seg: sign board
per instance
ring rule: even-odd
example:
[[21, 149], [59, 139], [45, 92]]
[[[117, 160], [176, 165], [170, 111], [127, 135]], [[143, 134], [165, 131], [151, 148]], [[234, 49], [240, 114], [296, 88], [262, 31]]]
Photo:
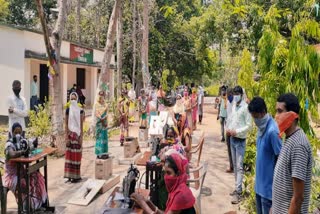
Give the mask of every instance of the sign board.
[[75, 45], [70, 43], [70, 59], [71, 61], [80, 62], [84, 63], [93, 64], [93, 49], [86, 48]]

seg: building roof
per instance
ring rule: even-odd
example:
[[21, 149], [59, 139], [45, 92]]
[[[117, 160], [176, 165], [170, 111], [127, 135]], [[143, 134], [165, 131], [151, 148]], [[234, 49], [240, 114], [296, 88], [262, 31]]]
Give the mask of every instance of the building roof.
[[[18, 29], [16, 30], [26, 31], [39, 34], [42, 35], [43, 35], [43, 32], [39, 30], [35, 29], [30, 29], [22, 26], [18, 26], [12, 25], [6, 23], [0, 22], [0, 26], [4, 26], [9, 28]], [[102, 48], [100, 48], [92, 46], [86, 44], [82, 44], [78, 42], [65, 39], [62, 40], [68, 42], [69, 42], [76, 45], [86, 48], [88, 48], [98, 50], [103, 52], [105, 50]]]
[[[40, 60], [48, 61], [48, 56], [47, 58], [46, 54], [40, 53], [33, 51], [29, 50], [25, 50], [25, 58], [39, 59]], [[87, 66], [97, 67], [101, 67], [101, 63], [99, 62], [95, 62], [91, 64], [92, 63], [85, 63], [72, 61], [68, 58], [64, 57], [61, 56], [61, 63], [70, 64], [80, 65]], [[115, 66], [112, 64], [110, 64], [110, 69], [115, 69]]]

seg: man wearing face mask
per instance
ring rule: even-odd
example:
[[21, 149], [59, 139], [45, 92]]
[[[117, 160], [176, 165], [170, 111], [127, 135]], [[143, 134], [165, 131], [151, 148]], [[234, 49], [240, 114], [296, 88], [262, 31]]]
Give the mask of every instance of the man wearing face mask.
[[242, 184], [244, 172], [243, 165], [243, 161], [245, 153], [246, 138], [249, 131], [251, 127], [252, 120], [251, 116], [249, 112], [247, 103], [243, 99], [243, 89], [239, 86], [234, 87], [234, 103], [233, 107], [232, 114], [229, 121], [228, 120], [227, 132], [226, 132], [228, 136], [231, 136], [230, 140], [231, 144], [231, 150], [234, 169], [235, 175], [235, 191], [230, 194], [233, 198], [231, 202], [233, 204], [237, 204], [240, 202], [242, 193]]
[[276, 164], [277, 158], [280, 153], [281, 149], [281, 140], [279, 136], [279, 130], [277, 124], [273, 118], [267, 113], [267, 108], [264, 100], [260, 97], [253, 98], [248, 107], [248, 109], [258, 129], [256, 144], [257, 149], [256, 162], [256, 176], [255, 181], [256, 203], [257, 214], [269, 214], [272, 204], [272, 190], [274, 169]]
[[[12, 135], [11, 128], [14, 123], [18, 123], [22, 126], [22, 130], [25, 130], [25, 119], [28, 115], [28, 110], [26, 102], [24, 97], [20, 96], [21, 88], [21, 82], [18, 80], [14, 80], [12, 84], [12, 88], [14, 94], [8, 97], [7, 106], [8, 106], [8, 110], [9, 116], [8, 114], [9, 122], [9, 139]], [[22, 134], [24, 137], [24, 132]]]
[[313, 159], [311, 147], [307, 137], [303, 131], [298, 125], [298, 121], [300, 109], [299, 99], [294, 94], [288, 93], [280, 96], [277, 101], [276, 108], [276, 120], [278, 124], [280, 132], [280, 135], [284, 133], [286, 137], [281, 150], [275, 169], [272, 196], [272, 214], [278, 214], [287, 213], [291, 214], [295, 213], [304, 214], [308, 213], [311, 188], [312, 166]]
[[221, 142], [225, 142], [225, 127], [227, 116], [227, 107], [228, 103], [226, 93], [226, 88], [224, 85], [221, 89], [221, 95], [219, 103], [218, 113], [217, 120], [221, 119], [220, 120], [221, 130], [221, 135], [222, 137]]

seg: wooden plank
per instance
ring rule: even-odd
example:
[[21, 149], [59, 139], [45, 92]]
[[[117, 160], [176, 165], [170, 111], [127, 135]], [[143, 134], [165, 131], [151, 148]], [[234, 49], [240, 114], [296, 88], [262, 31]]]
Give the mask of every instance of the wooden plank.
[[69, 204], [73, 204], [77, 205], [86, 206], [89, 204], [105, 183], [105, 180], [88, 179], [81, 187], [81, 188], [77, 191], [75, 193], [68, 202]]
[[53, 153], [57, 150], [56, 148], [46, 147], [48, 148], [44, 148], [42, 152], [33, 156], [29, 157], [25, 158], [27, 157], [22, 157], [11, 159], [10, 160], [10, 161], [15, 162], [26, 163], [30, 163], [38, 160], [44, 157]]
[[115, 175], [117, 174], [113, 175], [107, 180], [104, 180], [105, 182], [103, 186], [100, 190], [99, 193], [102, 194], [106, 192], [119, 183], [120, 183], [120, 175]]
[[42, 167], [46, 165], [47, 165], [47, 160], [45, 159], [37, 163], [30, 166], [29, 167], [28, 174], [30, 174], [36, 171]]

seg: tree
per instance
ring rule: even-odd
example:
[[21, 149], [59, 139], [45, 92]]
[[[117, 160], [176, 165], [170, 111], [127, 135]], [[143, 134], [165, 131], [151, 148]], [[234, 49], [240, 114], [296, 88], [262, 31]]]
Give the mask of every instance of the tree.
[[77, 0], [76, 5], [76, 32], [77, 42], [81, 43], [81, 29], [80, 25], [81, 21], [81, 1], [79, 0]]
[[60, 61], [60, 52], [64, 27], [66, 20], [67, 15], [66, 12], [66, 0], [59, 0], [58, 4], [59, 8], [59, 12], [57, 21], [51, 37], [51, 42], [49, 36], [49, 32], [44, 13], [42, 2], [42, 0], [36, 0], [37, 7], [39, 16], [41, 23], [47, 53], [50, 65], [50, 74], [52, 77], [50, 80], [50, 96], [52, 100], [51, 110], [52, 118], [53, 135], [55, 136], [57, 146], [59, 151], [62, 152], [65, 150], [64, 138], [63, 121], [63, 109], [61, 95], [61, 84]]
[[137, 59], [137, 5], [136, 0], [132, 0], [132, 42], [133, 46], [132, 55], [133, 60], [132, 67], [132, 84], [135, 89], [135, 84], [136, 82], [135, 77], [136, 79], [135, 73], [136, 75]]
[[123, 23], [122, 18], [123, 20], [122, 13], [122, 4], [120, 7], [118, 16], [117, 21], [117, 97], [120, 97], [121, 93], [122, 85], [122, 69], [123, 47]]
[[9, 8], [8, 10], [9, 3], [5, 0], [0, 0], [0, 21], [6, 20], [5, 19], [9, 13]]
[[143, 83], [143, 87], [146, 88], [150, 81], [149, 66], [149, 21], [149, 2], [148, 0], [144, 0], [143, 15], [143, 24], [142, 28], [143, 34], [141, 52], [141, 57], [142, 71]]

